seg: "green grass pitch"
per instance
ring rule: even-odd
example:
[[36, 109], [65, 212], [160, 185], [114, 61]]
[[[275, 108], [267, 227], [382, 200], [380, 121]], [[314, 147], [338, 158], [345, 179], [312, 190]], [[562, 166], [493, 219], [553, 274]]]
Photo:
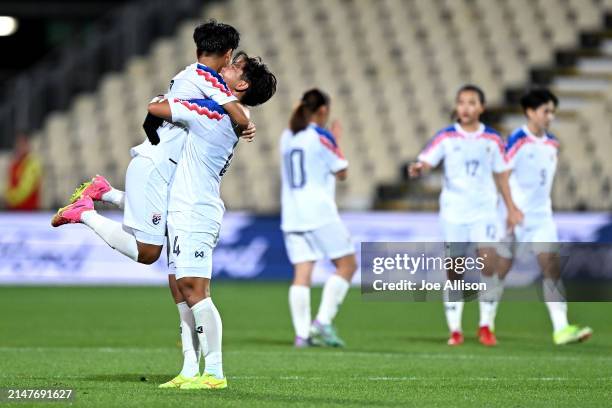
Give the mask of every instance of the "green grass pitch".
[[[362, 301], [358, 290], [351, 291], [336, 321], [339, 331], [349, 345], [345, 350], [327, 349], [294, 350], [291, 346], [293, 336], [287, 303], [287, 284], [243, 284], [219, 282], [214, 284], [213, 297], [224, 321], [224, 367], [229, 383], [229, 389], [214, 391], [158, 390], [157, 385], [179, 373], [181, 353], [179, 347], [177, 312], [166, 288], [114, 287], [0, 287], [0, 387], [68, 387], [76, 389], [76, 399], [71, 406], [128, 407], [306, 406], [525, 407], [594, 407], [609, 406], [612, 400], [612, 303], [570, 303], [570, 320], [594, 327], [594, 337], [585, 344], [561, 347], [552, 346], [550, 324], [544, 304], [511, 302], [501, 304], [497, 321], [498, 347], [485, 348], [476, 343], [477, 304], [467, 304], [464, 313], [465, 345], [454, 349], [445, 345], [447, 335], [441, 303], [387, 303]], [[319, 304], [320, 288], [313, 291], [313, 314]], [[67, 403], [45, 403], [38, 406], [63, 406]], [[9, 404], [21, 408], [29, 403]]]

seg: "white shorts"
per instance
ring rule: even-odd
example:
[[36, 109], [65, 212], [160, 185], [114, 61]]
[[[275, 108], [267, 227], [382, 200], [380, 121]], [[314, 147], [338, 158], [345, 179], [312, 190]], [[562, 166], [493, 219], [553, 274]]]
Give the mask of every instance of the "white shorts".
[[552, 216], [531, 216], [526, 213], [523, 223], [515, 227], [513, 236], [504, 238], [503, 244], [498, 250], [499, 255], [505, 258], [510, 259], [514, 257], [518, 250], [522, 252], [527, 251], [538, 254], [539, 253], [556, 252], [558, 249], [558, 238], [557, 229]]
[[[441, 221], [444, 239], [446, 246], [447, 255], [452, 257], [465, 256], [469, 247], [468, 243], [477, 243], [479, 248], [485, 248], [490, 246], [495, 247], [500, 238], [500, 230], [498, 220], [496, 216], [493, 216], [470, 223], [455, 223], [444, 220]], [[486, 244], [493, 243], [490, 245]]]
[[316, 261], [325, 258], [334, 260], [350, 254], [355, 254], [355, 249], [354, 244], [348, 230], [341, 221], [336, 221], [312, 231], [292, 232], [284, 232], [284, 239], [289, 259], [293, 265], [301, 262]]
[[175, 221], [185, 218], [183, 213], [171, 212], [168, 217], [168, 258], [169, 274], [176, 274], [176, 279], [180, 279], [184, 277], [197, 277], [210, 279], [212, 275], [212, 255], [218, 239], [220, 225], [212, 223], [209, 231], [203, 231], [207, 228], [198, 228], [198, 231], [194, 231], [192, 227]]
[[470, 223], [454, 223], [443, 220], [441, 222], [445, 242], [468, 242], [472, 243], [485, 242], [497, 242], [500, 238], [499, 223], [497, 217], [490, 217]]
[[125, 189], [126, 188], [123, 224], [132, 231], [139, 242], [155, 245], [162, 246], [165, 240], [168, 202], [168, 184], [159, 173], [151, 159], [141, 156], [135, 156], [131, 161], [126, 172]]

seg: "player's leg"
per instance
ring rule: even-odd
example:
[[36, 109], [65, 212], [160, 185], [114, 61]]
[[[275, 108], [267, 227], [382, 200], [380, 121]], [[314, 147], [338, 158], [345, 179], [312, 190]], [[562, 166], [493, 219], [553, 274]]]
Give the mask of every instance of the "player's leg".
[[558, 252], [541, 252], [537, 254], [538, 263], [543, 274], [543, 294], [553, 327], [553, 340], [555, 344], [560, 345], [585, 341], [592, 336], [592, 329], [588, 327], [581, 327], [569, 324], [567, 315], [568, 311], [568, 307], [565, 296], [565, 292], [560, 275], [559, 255]]
[[475, 224], [472, 228], [471, 235], [472, 242], [479, 242], [478, 247], [477, 254], [483, 261], [483, 268], [481, 272], [481, 282], [485, 284], [487, 289], [479, 293], [479, 308], [480, 314], [478, 334], [479, 342], [484, 345], [489, 346], [495, 346], [497, 342], [494, 332], [494, 321], [499, 299], [497, 295], [498, 292], [499, 280], [496, 272], [497, 264], [498, 230], [497, 219], [491, 216], [489, 220], [484, 220]]
[[318, 338], [326, 345], [334, 347], [342, 347], [346, 344], [337, 334], [332, 324], [340, 306], [343, 302], [350, 287], [350, 283], [357, 268], [354, 245], [349, 232], [342, 222], [338, 221], [325, 226], [313, 232], [316, 243], [326, 257], [331, 259], [336, 268], [336, 273], [328, 278], [323, 288], [321, 301], [317, 315], [312, 325], [311, 332], [313, 338]]
[[297, 348], [302, 348], [310, 346], [311, 307], [310, 290], [312, 273], [315, 263], [314, 261], [305, 261], [294, 264], [294, 278], [292, 284], [289, 289], [289, 304], [290, 312], [295, 334], [294, 345]]
[[193, 313], [179, 289], [176, 280], [176, 276], [174, 272], [174, 267], [168, 276], [169, 286], [173, 299], [178, 309], [180, 322], [179, 324], [183, 356], [183, 365], [180, 374], [167, 382], [160, 385], [159, 388], [180, 388], [181, 385], [194, 379], [199, 376], [200, 345], [195, 328], [195, 321]]
[[223, 373], [222, 360], [222, 323], [220, 315], [210, 296], [210, 279], [192, 275], [204, 275], [202, 268], [178, 268], [177, 270], [177, 278], [178, 286], [193, 313], [197, 335], [202, 346], [205, 364], [204, 374], [195, 380], [182, 385], [180, 389], [221, 389], [227, 387], [227, 381]]
[[167, 184], [159, 174], [151, 160], [137, 155], [131, 162], [126, 173], [126, 188], [124, 216], [124, 224], [112, 220], [97, 213], [94, 208], [93, 200], [89, 195], [83, 194], [73, 203], [59, 210], [52, 220], [52, 226], [58, 226], [70, 223], [83, 223], [93, 230], [112, 248], [134, 260], [146, 264], [151, 264], [159, 258], [165, 238], [165, 218], [167, 211]]
[[169, 215], [168, 232], [168, 238], [172, 244], [170, 248], [170, 257], [175, 267], [175, 271], [177, 286], [183, 298], [192, 311], [195, 324], [195, 330], [205, 362], [204, 374], [194, 380], [181, 385], [180, 389], [215, 389], [227, 387], [227, 382], [223, 374], [222, 361], [222, 324], [220, 315], [210, 296], [210, 281], [212, 274], [212, 253], [218, 234], [218, 225], [207, 229], [215, 229], [214, 233], [202, 232], [189, 232], [189, 228], [177, 229], [175, 221], [183, 216], [187, 219], [193, 218], [188, 215], [178, 213]]
[[495, 320], [499, 304], [503, 296], [505, 284], [505, 279], [512, 267], [514, 262], [513, 252], [513, 248], [509, 247], [507, 251], [498, 249], [498, 254], [496, 267], [497, 275], [497, 286], [493, 288], [494, 292], [490, 295], [496, 303], [495, 307], [492, 311], [492, 323], [491, 330], [494, 330], [495, 326]]
[[312, 345], [310, 337], [311, 315], [310, 289], [311, 283], [311, 277], [315, 262], [322, 257], [315, 246], [311, 232], [284, 232], [284, 241], [288, 257], [294, 268], [294, 277], [291, 285], [289, 289], [288, 299], [290, 312], [295, 334], [294, 345], [297, 348], [303, 348]]
[[[463, 292], [448, 289], [444, 289], [443, 296], [445, 315], [450, 334], [447, 344], [452, 346], [461, 345], [464, 341], [462, 330], [462, 314], [464, 305]], [[457, 258], [465, 256], [466, 244], [469, 240], [469, 227], [465, 225], [452, 223], [442, 221], [442, 228], [445, 240], [446, 256], [453, 258]], [[455, 281], [463, 279], [463, 275], [456, 273], [452, 268], [447, 270], [447, 279], [450, 281]]]

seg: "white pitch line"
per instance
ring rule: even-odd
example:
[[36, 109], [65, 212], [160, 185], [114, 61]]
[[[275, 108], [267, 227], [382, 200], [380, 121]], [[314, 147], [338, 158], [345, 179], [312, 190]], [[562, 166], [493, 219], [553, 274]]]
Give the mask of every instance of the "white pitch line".
[[[371, 352], [346, 350], [340, 351], [333, 351], [323, 350], [319, 351], [291, 350], [284, 351], [266, 350], [226, 350], [223, 354], [277, 355], [291, 357], [332, 357], [351, 358], [355, 357], [366, 358], [390, 358], [395, 359], [399, 358], [412, 359], [455, 360], [478, 360], [484, 358], [490, 360], [513, 361], [535, 360], [558, 361], [586, 361], [590, 356], [538, 355], [514, 356], [504, 355], [470, 354], [448, 353], [429, 353]], [[175, 347], [149, 348], [121, 347], [0, 347], [0, 352], [74, 352], [125, 353], [145, 354], [154, 353], [172, 353], [180, 350]], [[591, 360], [602, 361], [612, 361], [612, 356], [592, 356]]]
[[[418, 381], [446, 381], [454, 379], [450, 377], [433, 377], [397, 376], [379, 376], [377, 377], [346, 377], [342, 380], [363, 382], [365, 380], [373, 382], [387, 382]], [[469, 377], [464, 376], [455, 378], [462, 381], [489, 381], [493, 382], [500, 381], [509, 381], [513, 382], [520, 381], [578, 381], [587, 379], [578, 378], [556, 377], [529, 377], [525, 378], [509, 377]], [[227, 378], [231, 380], [253, 380], [282, 381], [328, 381], [330, 378], [315, 376], [250, 376], [228, 376]], [[80, 376], [63, 375], [61, 376], [44, 376], [49, 379], [70, 380], [80, 379], [81, 380], [88, 380], [89, 376], [78, 375]], [[589, 378], [588, 381], [612, 381], [612, 377], [601, 377], [599, 378]], [[14, 375], [0, 375], [0, 378], [14, 378]]]

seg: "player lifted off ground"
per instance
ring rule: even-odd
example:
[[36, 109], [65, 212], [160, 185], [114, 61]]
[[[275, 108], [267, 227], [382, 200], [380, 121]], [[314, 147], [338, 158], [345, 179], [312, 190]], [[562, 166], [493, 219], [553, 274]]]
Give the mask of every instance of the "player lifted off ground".
[[[212, 270], [212, 253], [217, 241], [225, 208], [220, 196], [220, 182], [229, 165], [238, 140], [226, 111], [217, 103], [210, 99], [183, 100], [175, 98], [149, 104], [149, 112], [170, 122], [186, 126], [188, 133], [170, 191], [168, 211], [168, 234], [170, 246], [170, 264], [175, 270], [178, 290], [193, 312], [196, 332], [203, 350], [205, 361], [205, 370], [202, 376], [197, 375], [190, 378], [176, 378], [167, 384], [179, 385], [181, 389], [219, 389], [227, 387], [227, 381], [223, 373], [221, 348], [222, 338], [222, 324], [220, 315], [211, 298], [210, 285]], [[255, 106], [263, 103], [272, 97], [276, 89], [276, 78], [258, 58], [251, 58], [240, 52], [231, 66], [223, 69], [222, 73], [228, 86], [245, 106]]]
[[[344, 346], [344, 342], [338, 336], [332, 324], [334, 318], [348, 291], [352, 277], [356, 270], [355, 250], [350, 234], [340, 219], [335, 202], [335, 181], [346, 179], [348, 164], [338, 145], [342, 133], [339, 122], [333, 122], [330, 131], [324, 128], [330, 117], [330, 100], [326, 94], [317, 89], [311, 89], [304, 94], [290, 121], [289, 128], [281, 135], [282, 185], [282, 227], [288, 256], [294, 267], [294, 279], [289, 291], [289, 303], [295, 334], [295, 347], [304, 347], [312, 345]], [[331, 259], [336, 268], [336, 273], [329, 277], [324, 286], [320, 306], [315, 320], [311, 322], [310, 292], [311, 276], [316, 261], [324, 258]]]
[[[582, 327], [568, 324], [567, 305], [564, 298], [559, 263], [557, 230], [553, 219], [551, 193], [556, 170], [559, 141], [548, 130], [553, 120], [558, 103], [556, 96], [546, 89], [535, 89], [521, 97], [521, 105], [528, 122], [525, 125], [513, 131], [508, 140], [506, 148], [507, 158], [511, 169], [510, 186], [512, 196], [517, 206], [524, 213], [524, 222], [514, 228], [514, 233], [500, 244], [498, 268], [500, 279], [499, 287], [503, 289], [503, 280], [511, 268], [515, 250], [531, 252], [535, 254], [543, 276], [543, 290], [544, 298], [553, 326], [553, 342], [558, 345], [584, 341], [592, 335], [592, 330], [588, 327]], [[496, 300], [501, 299], [501, 289]]]
[[[82, 222], [88, 226], [113, 248], [132, 259], [149, 265], [159, 258], [165, 238], [169, 182], [173, 176], [182, 151], [187, 132], [183, 127], [168, 123], [149, 115], [144, 124], [149, 139], [132, 149], [133, 158], [126, 173], [126, 193], [112, 188], [104, 177], [97, 176], [77, 189], [71, 198], [72, 204], [59, 210], [52, 222], [53, 226]], [[240, 104], [217, 71], [228, 65], [234, 50], [239, 45], [239, 34], [234, 27], [211, 20], [194, 29], [194, 39], [196, 46], [197, 62], [187, 67], [172, 79], [168, 92], [169, 96], [186, 99], [209, 98], [221, 105], [239, 127], [248, 126], [249, 120]], [[197, 337], [194, 332], [194, 320], [191, 311], [176, 289], [174, 274], [169, 274], [169, 282], [179, 311], [184, 360], [182, 375], [191, 378], [199, 373]], [[100, 215], [95, 211], [92, 200], [110, 202], [124, 209], [123, 225]], [[242, 134], [248, 138], [254, 135], [254, 125]]]
[[[496, 203], [499, 189], [508, 208], [508, 227], [511, 228], [522, 221], [522, 214], [513, 203], [508, 184], [508, 174], [503, 141], [498, 132], [480, 122], [480, 117], [485, 108], [485, 95], [481, 89], [472, 85], [465, 85], [458, 91], [455, 110], [457, 122], [436, 134], [418, 157], [418, 162], [411, 165], [409, 171], [411, 177], [415, 177], [436, 166], [443, 160], [444, 172], [444, 183], [440, 198], [440, 216], [445, 243], [479, 243], [478, 255], [485, 260], [481, 278], [488, 288], [493, 288], [496, 255], [495, 246], [503, 231], [498, 231]], [[450, 332], [449, 345], [461, 345], [464, 341], [461, 322], [463, 307], [463, 294], [445, 290], [445, 313]], [[492, 316], [495, 305], [492, 299], [486, 298], [488, 291], [484, 291], [479, 302], [480, 316], [478, 336], [481, 343], [488, 346], [496, 345], [496, 339], [492, 329]], [[463, 245], [453, 244], [451, 256], [458, 257], [465, 256]], [[461, 279], [461, 275], [449, 269], [448, 278], [452, 280]]]

